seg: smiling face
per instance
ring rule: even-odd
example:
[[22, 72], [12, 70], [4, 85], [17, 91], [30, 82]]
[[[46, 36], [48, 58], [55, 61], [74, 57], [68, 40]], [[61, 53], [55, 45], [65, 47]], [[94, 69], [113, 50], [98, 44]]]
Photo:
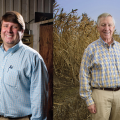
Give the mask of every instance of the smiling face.
[[22, 36], [23, 32], [23, 30], [21, 30], [19, 25], [15, 23], [9, 22], [5, 22], [3, 19], [1, 29], [1, 37], [3, 41], [4, 48], [6, 51], [10, 48], [17, 44], [20, 40]]
[[107, 16], [109, 17], [104, 17], [100, 18], [100, 22], [98, 26], [97, 25], [98, 29], [98, 30], [102, 39], [105, 41], [109, 41], [108, 42], [112, 41], [112, 36], [115, 28], [113, 20], [111, 16]]

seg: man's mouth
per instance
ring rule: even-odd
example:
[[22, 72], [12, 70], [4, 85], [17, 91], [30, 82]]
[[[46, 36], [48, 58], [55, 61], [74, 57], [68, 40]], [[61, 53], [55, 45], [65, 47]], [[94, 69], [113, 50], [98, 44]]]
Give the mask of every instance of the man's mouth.
[[111, 33], [109, 32], [104, 32], [105, 35], [109, 35]]
[[7, 38], [11, 38], [13, 36], [11, 35], [6, 35]]

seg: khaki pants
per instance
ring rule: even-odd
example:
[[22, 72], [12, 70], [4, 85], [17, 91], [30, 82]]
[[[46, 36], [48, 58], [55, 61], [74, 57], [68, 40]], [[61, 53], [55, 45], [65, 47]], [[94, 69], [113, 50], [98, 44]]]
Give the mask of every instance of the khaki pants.
[[92, 114], [92, 120], [120, 120], [120, 90], [116, 91], [110, 91], [95, 89], [93, 89], [92, 96], [94, 100], [97, 110], [97, 113], [96, 114]]
[[18, 119], [16, 118], [17, 119], [13, 118], [15, 119], [10, 118], [0, 117], [0, 120], [30, 120], [30, 118], [29, 117], [19, 118]]

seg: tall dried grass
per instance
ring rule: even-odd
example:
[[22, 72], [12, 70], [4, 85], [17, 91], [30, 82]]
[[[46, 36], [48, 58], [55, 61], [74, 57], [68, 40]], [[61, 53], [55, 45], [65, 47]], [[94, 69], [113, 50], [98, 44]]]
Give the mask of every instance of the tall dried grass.
[[[69, 14], [63, 12], [63, 9], [62, 9], [59, 14], [55, 14], [54, 21], [54, 29], [53, 34], [54, 38], [54, 71], [56, 75], [66, 78], [74, 84], [78, 84], [78, 79], [80, 64], [81, 60], [84, 50], [88, 45], [89, 44], [95, 40], [98, 39], [99, 35], [97, 31], [97, 28], [93, 20], [89, 20], [91, 19], [87, 17], [87, 14], [82, 14], [82, 16], [81, 17], [77, 15], [76, 11], [72, 10], [72, 12], [68, 13]], [[57, 13], [58, 13], [59, 8], [58, 10], [57, 8]]]
[[[80, 65], [84, 50], [90, 43], [98, 39], [99, 38], [99, 34], [97, 30], [97, 26], [95, 22], [88, 17], [86, 13], [85, 13], [80, 16], [78, 16], [76, 10], [72, 10], [72, 12], [68, 13], [68, 14], [63, 11], [63, 9], [60, 11], [58, 7], [57, 3], [55, 3], [54, 15], [54, 28], [53, 32], [54, 46], [54, 71], [56, 75], [63, 77], [69, 80], [74, 83], [78, 83], [78, 78]], [[114, 34], [114, 38], [118, 41], [120, 41], [120, 39], [119, 35]]]

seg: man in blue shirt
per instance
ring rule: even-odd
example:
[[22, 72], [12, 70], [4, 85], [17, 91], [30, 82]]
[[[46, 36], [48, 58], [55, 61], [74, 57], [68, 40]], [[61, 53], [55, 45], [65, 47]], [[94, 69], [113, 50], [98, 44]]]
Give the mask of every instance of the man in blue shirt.
[[4, 118], [4, 119], [29, 120], [29, 119], [34, 120], [46, 120], [47, 118], [47, 113], [48, 93], [48, 74], [46, 66], [42, 58], [38, 52], [27, 46], [23, 44], [21, 39], [22, 39], [24, 32], [25, 28], [25, 24], [22, 15], [15, 11], [9, 11], [11, 12], [7, 12], [2, 16], [1, 25], [1, 37], [3, 41], [3, 43], [0, 47], [0, 120]]

